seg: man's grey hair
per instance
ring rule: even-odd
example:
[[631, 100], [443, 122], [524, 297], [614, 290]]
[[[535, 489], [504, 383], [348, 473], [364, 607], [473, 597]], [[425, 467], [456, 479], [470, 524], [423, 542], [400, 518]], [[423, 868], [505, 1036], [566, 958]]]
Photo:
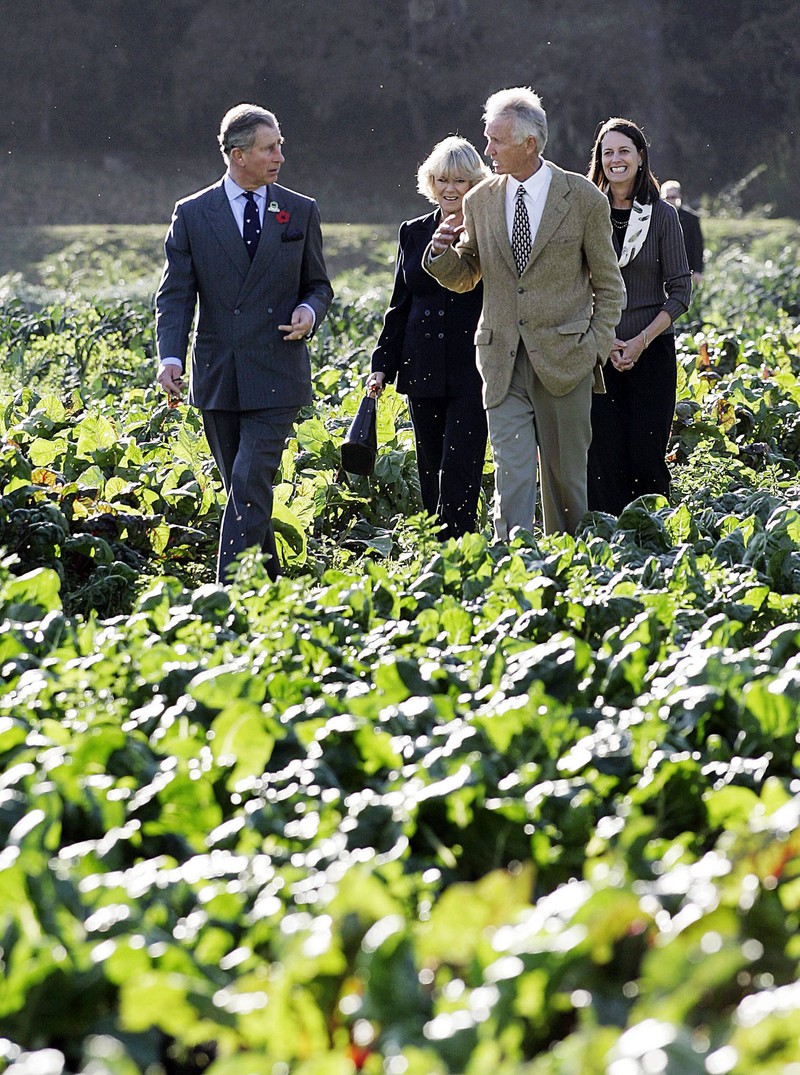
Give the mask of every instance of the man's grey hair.
[[487, 123], [501, 116], [509, 116], [513, 121], [514, 136], [520, 143], [532, 135], [536, 140], [538, 154], [542, 153], [547, 142], [548, 130], [546, 114], [539, 97], [530, 87], [516, 87], [495, 92], [486, 100], [483, 119]]
[[252, 148], [258, 128], [265, 125], [279, 130], [278, 121], [273, 113], [257, 105], [244, 103], [231, 108], [222, 119], [218, 139], [222, 154], [227, 159], [234, 148], [246, 150]]

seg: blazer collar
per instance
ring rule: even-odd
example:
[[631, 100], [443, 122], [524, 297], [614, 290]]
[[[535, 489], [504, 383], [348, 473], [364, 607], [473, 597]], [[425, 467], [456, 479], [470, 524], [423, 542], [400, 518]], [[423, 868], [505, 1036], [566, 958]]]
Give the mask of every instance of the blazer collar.
[[[551, 180], [542, 215], [530, 256], [524, 275], [528, 272], [551, 238], [569, 209], [568, 195], [571, 190], [564, 171], [545, 160], [545, 165], [551, 169]], [[501, 251], [509, 266], [516, 275], [517, 270], [512, 248], [509, 240], [506, 216], [506, 196], [507, 176], [501, 176], [494, 188], [494, 205], [491, 215], [491, 225]]]
[[219, 241], [241, 275], [245, 277], [251, 268], [251, 264], [246, 248], [235, 221], [225, 189], [223, 177], [211, 190], [206, 212], [210, 226]]
[[517, 268], [508, 234], [506, 215], [506, 198], [507, 176], [503, 175], [494, 185], [494, 205], [490, 215], [491, 226], [500, 250], [508, 264], [516, 275]]
[[549, 241], [569, 210], [568, 196], [570, 191], [569, 183], [564, 172], [547, 162], [547, 166], [551, 169], [551, 180], [541, 219], [533, 245], [526, 273]]
[[274, 200], [284, 209], [286, 190], [273, 184], [267, 187], [267, 208], [265, 212], [261, 236], [255, 256], [251, 262], [241, 235], [236, 224], [225, 189], [223, 178], [211, 188], [207, 211], [209, 224], [236, 268], [244, 279], [252, 273], [252, 279], [256, 279], [279, 252], [282, 227], [276, 222], [274, 212], [270, 212], [268, 206]]
[[[256, 253], [250, 266], [251, 275], [246, 284], [246, 289], [258, 275], [264, 273], [268, 265], [277, 263], [277, 257], [280, 249], [281, 235], [285, 229], [283, 225], [277, 223], [275, 211], [269, 208], [272, 203], [277, 203], [280, 209], [286, 210], [287, 206], [286, 190], [275, 184], [269, 184], [266, 190], [266, 204], [261, 235]], [[243, 248], [245, 242], [239, 237]]]

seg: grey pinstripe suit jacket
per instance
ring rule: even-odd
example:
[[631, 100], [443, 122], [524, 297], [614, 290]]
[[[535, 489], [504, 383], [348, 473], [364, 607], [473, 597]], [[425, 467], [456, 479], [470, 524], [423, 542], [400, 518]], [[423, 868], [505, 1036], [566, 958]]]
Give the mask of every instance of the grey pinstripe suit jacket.
[[156, 326], [159, 357], [185, 358], [193, 328], [189, 402], [204, 410], [246, 410], [304, 405], [311, 400], [311, 370], [306, 341], [286, 341], [277, 325], [288, 324], [298, 303], [306, 303], [315, 311], [316, 328], [325, 316], [333, 295], [324, 262], [319, 212], [314, 200], [277, 184], [269, 185], [266, 203], [275, 202], [290, 219], [279, 224], [276, 213], [267, 211], [255, 259], [250, 261], [221, 181], [177, 203], [165, 243], [166, 260], [156, 298]]

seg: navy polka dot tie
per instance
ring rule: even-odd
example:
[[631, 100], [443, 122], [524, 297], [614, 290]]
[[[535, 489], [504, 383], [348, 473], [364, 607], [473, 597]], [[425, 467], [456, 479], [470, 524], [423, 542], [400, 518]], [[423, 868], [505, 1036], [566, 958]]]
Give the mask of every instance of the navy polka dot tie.
[[243, 234], [250, 260], [254, 258], [258, 244], [261, 230], [258, 208], [252, 190], [245, 193], [246, 202], [244, 216]]
[[525, 191], [521, 184], [517, 192], [515, 210], [512, 228], [512, 247], [519, 275], [521, 276], [527, 264], [531, 250], [531, 240], [530, 223], [524, 199]]

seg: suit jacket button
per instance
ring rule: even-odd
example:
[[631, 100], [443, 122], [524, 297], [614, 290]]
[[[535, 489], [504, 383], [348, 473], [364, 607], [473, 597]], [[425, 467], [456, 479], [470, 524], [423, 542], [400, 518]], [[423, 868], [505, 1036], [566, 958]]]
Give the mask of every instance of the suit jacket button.
[[522, 326], [526, 323], [525, 319], [520, 319], [518, 323], [521, 327]]
[[520, 286], [517, 290], [518, 294], [524, 294], [524, 291], [525, 289], [521, 287]]
[[240, 313], [240, 308], [239, 310], [238, 308], [234, 310], [234, 315], [237, 315], [237, 317]]

